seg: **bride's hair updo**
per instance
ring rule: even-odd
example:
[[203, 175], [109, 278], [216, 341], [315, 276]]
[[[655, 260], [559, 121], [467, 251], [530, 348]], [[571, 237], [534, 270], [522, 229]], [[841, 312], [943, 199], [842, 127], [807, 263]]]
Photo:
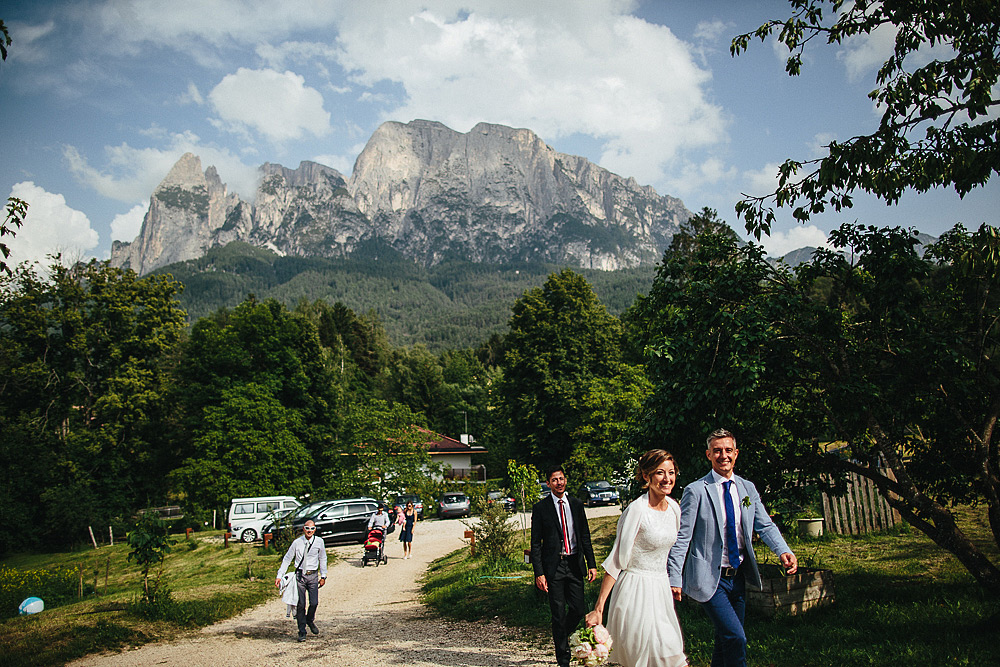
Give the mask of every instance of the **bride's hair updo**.
[[637, 465], [635, 476], [638, 481], [643, 483], [643, 488], [648, 488], [648, 483], [647, 479], [664, 461], [669, 461], [673, 462], [675, 471], [679, 474], [679, 470], [672, 454], [662, 449], [652, 449], [643, 454], [640, 458]]

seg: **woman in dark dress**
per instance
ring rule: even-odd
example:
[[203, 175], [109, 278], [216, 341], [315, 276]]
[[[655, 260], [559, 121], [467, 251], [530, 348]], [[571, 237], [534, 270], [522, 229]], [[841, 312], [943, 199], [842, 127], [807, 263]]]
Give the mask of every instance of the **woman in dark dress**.
[[416, 511], [412, 502], [408, 502], [403, 514], [404, 518], [404, 525], [399, 538], [403, 545], [404, 554], [403, 558], [408, 560], [411, 556], [411, 552], [413, 532], [413, 528], [416, 516]]

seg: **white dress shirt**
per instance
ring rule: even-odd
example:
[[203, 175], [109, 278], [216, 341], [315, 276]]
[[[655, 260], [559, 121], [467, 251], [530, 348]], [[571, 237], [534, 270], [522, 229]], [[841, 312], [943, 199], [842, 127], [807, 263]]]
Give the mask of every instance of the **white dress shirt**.
[[554, 493], [551, 496], [556, 509], [557, 518], [562, 526], [562, 513], [560, 510], [560, 502], [564, 502], [566, 524], [565, 528], [569, 543], [569, 554], [565, 554], [561, 547], [560, 552], [564, 555], [568, 555], [576, 552], [577, 548], [572, 512], [569, 503], [569, 497], [565, 492], [561, 499], [556, 497]]
[[734, 480], [729, 480], [718, 474], [713, 468], [712, 475], [717, 487], [717, 495], [722, 509], [723, 543], [722, 567], [732, 567], [729, 558], [727, 541], [725, 537], [726, 523], [724, 489], [723, 483], [727, 481], [734, 481], [730, 486], [730, 494], [733, 503], [737, 542], [741, 553], [745, 553], [746, 549], [745, 540], [743, 532], [740, 528], [741, 524], [741, 504], [737, 488]]
[[324, 540], [315, 536], [308, 539], [303, 535], [293, 541], [281, 562], [276, 578], [280, 579], [285, 573], [289, 565], [294, 563], [296, 567], [304, 571], [319, 570], [321, 579], [327, 577], [327, 555]]

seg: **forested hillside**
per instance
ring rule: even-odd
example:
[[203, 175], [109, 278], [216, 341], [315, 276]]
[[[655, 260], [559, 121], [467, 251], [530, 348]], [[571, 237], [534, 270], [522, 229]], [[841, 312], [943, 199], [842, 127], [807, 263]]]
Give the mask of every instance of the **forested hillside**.
[[[340, 302], [359, 313], [374, 311], [385, 326], [390, 341], [397, 347], [421, 343], [434, 351], [474, 347], [494, 334], [505, 332], [514, 301], [528, 289], [541, 285], [549, 275], [564, 267], [540, 263], [484, 264], [452, 259], [430, 268], [420, 266], [384, 244], [370, 243], [346, 259], [287, 257], [239, 242], [212, 250], [200, 259], [169, 265], [154, 273], [169, 274], [185, 286], [179, 300], [192, 322], [223, 307], [232, 308], [252, 293], [259, 299], [273, 298], [291, 307], [301, 300]], [[617, 316], [648, 290], [656, 270], [650, 266], [612, 271], [573, 269], [585, 277], [609, 312]]]

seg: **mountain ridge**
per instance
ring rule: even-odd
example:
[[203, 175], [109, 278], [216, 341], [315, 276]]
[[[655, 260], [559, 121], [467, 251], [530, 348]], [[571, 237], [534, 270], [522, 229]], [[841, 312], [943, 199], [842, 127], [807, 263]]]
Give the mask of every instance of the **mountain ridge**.
[[366, 240], [380, 239], [409, 258], [429, 267], [453, 257], [480, 262], [537, 261], [608, 270], [656, 263], [680, 226], [691, 214], [679, 199], [664, 195], [579, 157], [556, 152], [531, 131], [482, 122], [464, 134], [435, 121], [416, 120], [406, 124], [390, 121], [378, 127], [358, 157], [350, 178], [325, 165], [304, 161], [295, 170], [271, 163], [262, 164], [254, 202], [248, 202], [229, 192], [212, 165], [202, 173], [200, 158], [187, 152], [154, 191], [139, 235], [131, 242], [113, 242], [111, 263], [143, 274], [170, 263], [198, 258], [210, 249], [238, 241], [296, 256], [345, 257]]

